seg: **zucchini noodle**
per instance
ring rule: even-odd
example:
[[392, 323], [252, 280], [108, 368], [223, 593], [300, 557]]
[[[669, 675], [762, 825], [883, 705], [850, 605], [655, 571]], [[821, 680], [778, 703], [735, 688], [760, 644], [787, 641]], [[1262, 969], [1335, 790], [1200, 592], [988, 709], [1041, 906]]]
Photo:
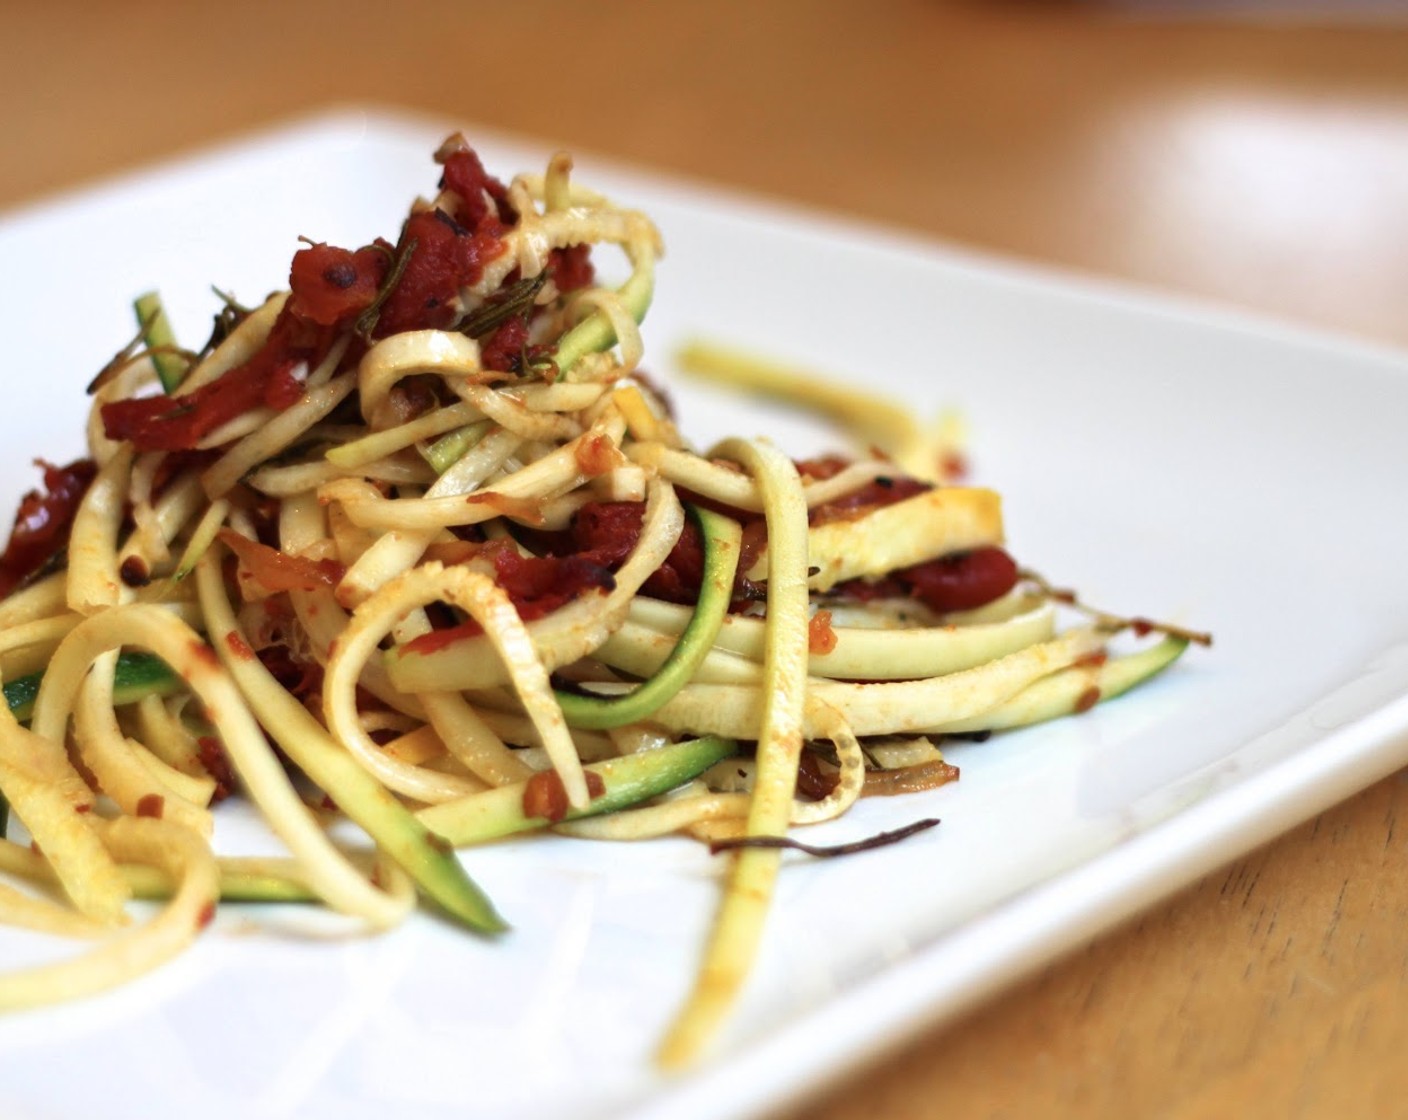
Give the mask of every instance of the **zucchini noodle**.
[[[752, 724], [757, 742], [757, 772], [747, 823], [748, 836], [782, 836], [787, 828], [802, 746], [808, 648], [807, 513], [796, 468], [776, 448], [740, 440], [727, 440], [714, 451], [740, 462], [753, 473], [762, 495], [768, 542], [766, 614], [761, 705]], [[748, 848], [736, 853], [720, 910], [691, 997], [662, 1044], [660, 1059], [667, 1066], [683, 1064], [701, 1050], [728, 1011], [744, 981], [761, 934], [780, 860], [778, 849]]]
[[[440, 148], [440, 193], [414, 205], [397, 238], [345, 249], [307, 240], [293, 258], [287, 290], [248, 310], [227, 299], [204, 352], [181, 351], [154, 292], [140, 298], [139, 336], [92, 382], [86, 459], [44, 469], [44, 489], [26, 495], [0, 566], [0, 676], [0, 924], [86, 942], [75, 956], [0, 973], [0, 1012], [76, 998], [131, 980], [190, 946], [226, 903], [318, 901], [372, 932], [396, 926], [420, 903], [483, 937], [508, 936], [508, 923], [471, 878], [476, 846], [531, 830], [599, 840], [729, 837], [719, 906], [694, 988], [658, 1052], [666, 1067], [695, 1062], [717, 1039], [762, 942], [788, 830], [841, 820], [861, 796], [933, 788], [957, 776], [940, 754], [944, 735], [979, 735], [1081, 712], [1160, 673], [1202, 634], [1086, 610], [1022, 570], [1005, 550], [1000, 498], [990, 489], [941, 484], [949, 445], [896, 404], [706, 342], [692, 345], [680, 362], [707, 377], [829, 416], [855, 445], [845, 453], [795, 462], [765, 440], [730, 438], [702, 454], [640, 365], [662, 239], [649, 219], [573, 182], [569, 156], [504, 184], [488, 175], [461, 136]], [[288, 855], [256, 859], [212, 850], [225, 797], [250, 800]], [[598, 254], [624, 256], [626, 277], [616, 288], [597, 283]], [[1119, 631], [1158, 637], [1131, 652], [1109, 648]]]

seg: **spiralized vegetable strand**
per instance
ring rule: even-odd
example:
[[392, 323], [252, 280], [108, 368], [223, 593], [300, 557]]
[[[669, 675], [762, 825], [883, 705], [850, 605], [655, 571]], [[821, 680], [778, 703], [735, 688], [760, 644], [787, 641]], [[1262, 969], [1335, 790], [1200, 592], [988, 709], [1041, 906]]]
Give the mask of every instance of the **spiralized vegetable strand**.
[[[729, 439], [715, 448], [713, 454], [738, 460], [753, 473], [762, 492], [769, 544], [767, 605], [768, 632], [764, 657], [765, 697], [757, 734], [758, 772], [749, 812], [748, 836], [782, 836], [788, 824], [801, 749], [807, 655], [807, 511], [796, 468], [780, 452], [764, 444]], [[662, 1043], [657, 1057], [668, 1068], [692, 1062], [714, 1036], [741, 988], [757, 950], [780, 861], [778, 850], [749, 848], [734, 855], [726, 890], [691, 996]]]
[[[253, 710], [289, 755], [380, 843], [416, 882], [449, 913], [475, 928], [493, 932], [504, 927], [501, 919], [449, 852], [442, 850], [423, 829], [415, 825], [391, 794], [354, 763], [311, 714], [287, 693], [255, 657], [242, 655], [250, 646], [239, 630], [226, 598], [217, 558], [209, 553], [196, 568], [201, 600], [226, 668], [239, 682]], [[314, 835], [299, 834], [300, 845], [285, 840], [309, 869], [309, 883], [334, 904], [379, 926], [399, 922], [414, 900], [375, 888], [318, 829]]]
[[201, 837], [178, 825], [149, 818], [124, 817], [101, 825], [103, 840], [119, 858], [153, 864], [180, 884], [169, 902], [151, 922], [120, 934], [75, 959], [0, 975], [0, 1012], [75, 999], [118, 986], [176, 956], [210, 923], [219, 891], [219, 878], [213, 855]]
[[[406, 909], [369, 884], [341, 855], [297, 793], [234, 682], [222, 667], [216, 653], [186, 624], [160, 608], [146, 604], [130, 604], [89, 618], [67, 637], [56, 652], [36, 699], [32, 725], [35, 732], [52, 741], [61, 741], [87, 669], [100, 655], [120, 646], [135, 645], [150, 649], [180, 674], [200, 700], [249, 796], [257, 803], [274, 831], [307, 867], [321, 894], [333, 907], [383, 927], [400, 920]], [[218, 605], [213, 594], [204, 605], [212, 630], [218, 630]], [[220, 577], [208, 554], [197, 569]]]
[[737, 522], [693, 505], [689, 509], [703, 536], [703, 573], [694, 612], [668, 657], [650, 678], [625, 695], [601, 696], [558, 692], [558, 701], [568, 722], [577, 727], [600, 729], [642, 722], [686, 684], [715, 641], [732, 595], [742, 532]]

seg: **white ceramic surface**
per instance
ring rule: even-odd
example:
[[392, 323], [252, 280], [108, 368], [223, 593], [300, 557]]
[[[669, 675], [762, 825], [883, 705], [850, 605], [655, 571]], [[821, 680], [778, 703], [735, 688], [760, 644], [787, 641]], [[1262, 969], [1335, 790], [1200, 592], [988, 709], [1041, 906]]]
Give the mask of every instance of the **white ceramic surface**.
[[[682, 338], [703, 333], [871, 384], [928, 412], [958, 405], [972, 424], [977, 479], [1004, 491], [1011, 548], [1022, 561], [1112, 610], [1158, 616], [1215, 631], [1216, 647], [1192, 652], [1164, 679], [1083, 717], [948, 751], [963, 780], [933, 793], [869, 802], [812, 837], [839, 841], [935, 814], [944, 824], [893, 848], [840, 861], [788, 860], [757, 971], [712, 1062], [672, 1081], [651, 1072], [649, 1051], [686, 991], [718, 892], [717, 866], [686, 841], [617, 846], [551, 838], [515, 842], [464, 857], [516, 928], [490, 945], [421, 915], [388, 936], [369, 937], [311, 910], [227, 906], [193, 951], [154, 976], [100, 999], [0, 1020], [0, 1116], [24, 1120], [173, 1115], [233, 1117], [745, 1118], [779, 1106], [926, 1023], [956, 1011], [1209, 869], [1403, 764], [1408, 754], [1408, 600], [1400, 500], [1408, 475], [1408, 360], [1400, 353], [953, 250], [930, 242], [611, 166], [579, 154], [577, 176], [654, 215], [669, 246], [646, 331], [649, 367], [669, 379], [688, 432], [702, 445], [723, 434], [767, 434], [800, 454], [827, 445], [824, 431], [767, 407], [728, 399], [673, 378], [668, 355]], [[432, 190], [441, 123], [351, 110], [13, 213], [0, 222], [7, 406], [0, 414], [0, 506], [6, 509], [37, 477], [29, 461], [79, 453], [84, 384], [130, 334], [130, 296], [159, 285], [183, 337], [204, 338], [215, 284], [250, 301], [281, 284], [298, 235], [350, 245], [395, 232], [409, 198]], [[543, 163], [546, 148], [470, 130], [490, 169], [502, 175]], [[218, 843], [229, 852], [269, 846], [256, 821], [222, 809]], [[36, 959], [53, 948], [4, 930], [0, 962]]]

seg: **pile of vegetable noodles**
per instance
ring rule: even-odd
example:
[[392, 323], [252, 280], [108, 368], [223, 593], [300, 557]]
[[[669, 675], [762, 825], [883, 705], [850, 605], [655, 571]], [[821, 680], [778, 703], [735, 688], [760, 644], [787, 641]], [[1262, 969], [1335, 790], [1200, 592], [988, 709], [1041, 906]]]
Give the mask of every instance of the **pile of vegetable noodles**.
[[[956, 777], [936, 743], [1081, 711], [1166, 667], [1195, 635], [1089, 612], [1075, 628], [1057, 632], [1058, 594], [1022, 573], [1004, 549], [998, 496], [943, 477], [951, 452], [897, 408], [702, 346], [682, 356], [689, 367], [843, 418], [863, 453], [794, 463], [766, 442], [732, 438], [701, 454], [682, 439], [665, 398], [638, 369], [660, 238], [648, 219], [572, 182], [567, 156], [503, 185], [457, 135], [440, 148], [438, 194], [416, 203], [395, 238], [349, 250], [309, 241], [293, 255], [288, 290], [251, 309], [226, 296], [202, 351], [181, 349], [155, 295], [137, 300], [138, 336], [92, 381], [87, 459], [44, 467], [44, 486], [25, 496], [0, 567], [0, 790], [8, 806], [10, 839], [0, 840], [0, 919], [14, 926], [98, 940], [83, 952], [0, 975], [0, 1008], [15, 1009], [77, 997], [121, 983], [185, 948], [226, 900], [315, 900], [378, 929], [396, 924], [420, 902], [484, 935], [507, 927], [469, 876], [475, 845], [534, 828], [615, 840], [681, 833], [731, 845], [722, 909], [694, 991], [661, 1052], [667, 1064], [697, 1056], [722, 1020], [753, 958], [788, 828], [836, 818], [862, 796], [930, 788]], [[211, 851], [212, 824], [226, 796], [249, 799], [289, 850], [286, 858], [236, 858]], [[597, 285], [592, 251], [614, 245], [630, 264], [619, 288]], [[1106, 641], [1119, 629], [1160, 633], [1136, 652], [1107, 656]], [[363, 851], [333, 841], [329, 825], [346, 818], [361, 827]]]

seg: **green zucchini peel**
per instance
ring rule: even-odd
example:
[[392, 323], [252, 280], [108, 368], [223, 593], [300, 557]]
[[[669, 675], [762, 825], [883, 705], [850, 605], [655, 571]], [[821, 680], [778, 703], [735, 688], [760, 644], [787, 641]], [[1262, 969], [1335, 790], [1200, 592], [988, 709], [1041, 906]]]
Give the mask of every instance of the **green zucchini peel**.
[[[118, 659], [114, 680], [114, 701], [119, 706], [136, 702], [147, 695], [170, 695], [184, 687], [181, 678], [159, 658], [151, 654], [136, 652], [123, 652]], [[4, 682], [3, 689], [5, 701], [17, 720], [24, 721], [30, 717], [43, 677], [42, 671]]]
[[[569, 821], [624, 809], [674, 789], [699, 775], [717, 762], [737, 752], [737, 743], [727, 738], [705, 736], [587, 765], [584, 769], [600, 781], [601, 791], [582, 809], [567, 808], [560, 820]], [[541, 816], [529, 816], [524, 809], [524, 796], [531, 782], [556, 777], [547, 772], [525, 782], [502, 786], [421, 810], [417, 815], [422, 824], [458, 848], [548, 826], [558, 822]]]
[[612, 696], [590, 695], [558, 689], [555, 693], [569, 726], [597, 730], [615, 728], [646, 719], [684, 687], [713, 647], [730, 603], [740, 553], [741, 527], [735, 520], [691, 504], [685, 507], [698, 526], [703, 540], [703, 575], [695, 609], [671, 653], [652, 676], [628, 693]]
[[944, 724], [930, 730], [937, 733], [963, 733], [1008, 730], [1079, 714], [1100, 703], [1113, 699], [1155, 676], [1173, 664], [1188, 647], [1190, 640], [1180, 635], [1170, 635], [1153, 645], [1133, 653], [1111, 658], [1098, 666], [1073, 666], [1036, 681], [999, 706], [973, 718]]
[[165, 392], [170, 395], [179, 387], [190, 367], [189, 360], [176, 344], [174, 333], [159, 295], [156, 291], [149, 291], [136, 298], [133, 306], [149, 357]]

